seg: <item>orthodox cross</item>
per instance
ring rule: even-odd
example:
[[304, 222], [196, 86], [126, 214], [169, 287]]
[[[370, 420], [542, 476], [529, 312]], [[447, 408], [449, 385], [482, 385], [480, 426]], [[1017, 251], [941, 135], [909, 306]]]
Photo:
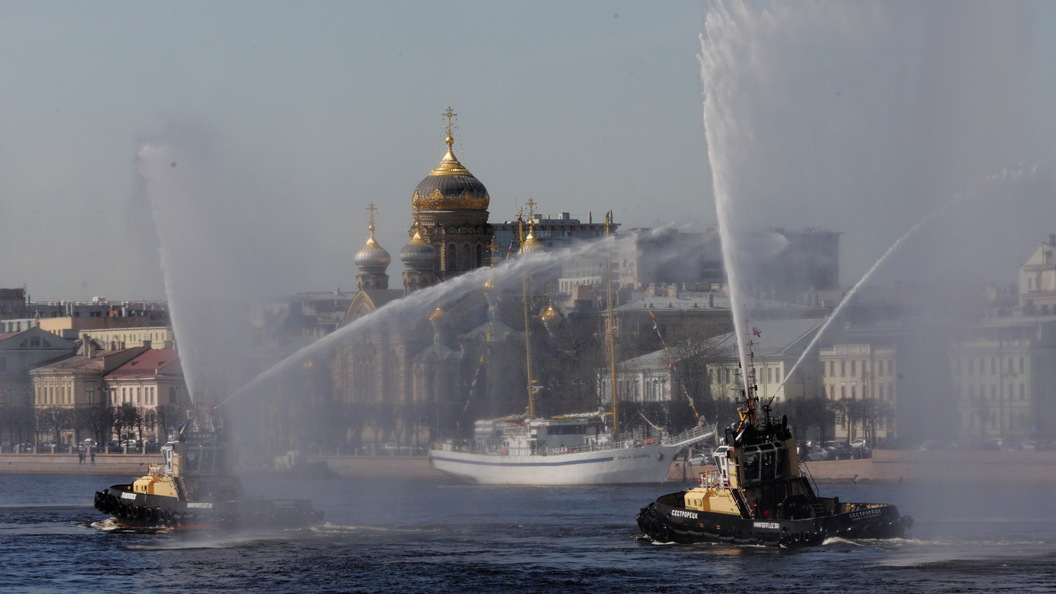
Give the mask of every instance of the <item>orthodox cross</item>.
[[369, 228], [372, 237], [375, 229], [375, 213], [377, 210], [373, 202], [368, 205]]
[[453, 137], [453, 130], [454, 124], [453, 122], [457, 115], [449, 105], [447, 109], [442, 115], [447, 118], [447, 123], [444, 127], [448, 137]]

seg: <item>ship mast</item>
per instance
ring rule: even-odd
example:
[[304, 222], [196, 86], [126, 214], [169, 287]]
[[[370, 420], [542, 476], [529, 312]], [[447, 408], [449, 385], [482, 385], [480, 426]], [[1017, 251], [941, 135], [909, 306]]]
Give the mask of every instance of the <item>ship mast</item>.
[[[607, 292], [607, 331], [609, 339], [610, 379], [613, 420], [613, 440], [619, 439], [618, 407], [618, 398], [616, 364], [616, 327], [614, 319], [612, 271], [612, 258], [611, 247], [606, 257], [607, 267]], [[605, 215], [605, 236], [609, 238], [612, 219], [612, 214], [610, 210]]]
[[[753, 342], [748, 338], [749, 347], [747, 360], [748, 368], [742, 369], [744, 405], [738, 409], [739, 421], [736, 434], [741, 435], [747, 428], [758, 429], [757, 407], [759, 402], [757, 391], [754, 363], [754, 351], [751, 347]], [[768, 404], [765, 408], [769, 410]]]
[[[526, 271], [522, 278], [522, 292], [526, 362], [526, 373], [528, 400], [527, 415], [529, 419], [535, 418], [534, 401], [535, 384], [532, 371], [531, 335], [530, 322], [529, 299], [529, 276]], [[530, 228], [527, 238], [524, 234], [522, 213], [518, 211], [518, 237], [520, 248], [522, 254], [532, 251], [534, 246], [526, 244], [535, 242], [533, 233]], [[529, 208], [534, 207], [534, 200], [529, 199]], [[532, 217], [531, 209], [528, 216]]]

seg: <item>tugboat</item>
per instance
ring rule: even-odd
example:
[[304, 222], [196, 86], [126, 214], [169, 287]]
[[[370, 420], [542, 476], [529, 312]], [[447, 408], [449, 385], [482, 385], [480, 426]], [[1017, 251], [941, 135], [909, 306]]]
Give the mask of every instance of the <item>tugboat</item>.
[[779, 421], [772, 417], [769, 402], [762, 405], [763, 419], [757, 419], [758, 401], [753, 369], [746, 374], [743, 405], [738, 408], [739, 422], [735, 430], [727, 427], [724, 438], [713, 454], [717, 470], [703, 474], [698, 487], [665, 495], [641, 509], [636, 518], [638, 527], [654, 542], [694, 543], [709, 542], [790, 547], [818, 545], [830, 536], [857, 539], [899, 538], [912, 526], [912, 518], [900, 515], [894, 504], [841, 502], [838, 497], [819, 497], [807, 477], [801, 473], [795, 440], [784, 415]]
[[317, 511], [309, 499], [259, 499], [246, 496], [240, 480], [234, 473], [234, 452], [221, 418], [211, 414], [191, 413], [188, 420], [179, 428], [171, 441], [162, 447], [163, 463], [150, 466], [148, 473], [129, 484], [114, 485], [95, 494], [94, 505], [100, 512], [111, 515], [119, 527], [137, 529], [229, 529], [250, 527], [269, 528], [291, 528], [304, 527], [322, 520], [322, 511]]

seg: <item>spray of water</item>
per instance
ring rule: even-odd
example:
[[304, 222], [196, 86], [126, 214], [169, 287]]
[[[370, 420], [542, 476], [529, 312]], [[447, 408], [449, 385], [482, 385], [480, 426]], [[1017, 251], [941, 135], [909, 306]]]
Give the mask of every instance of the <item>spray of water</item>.
[[[799, 367], [820, 340], [824, 333], [862, 286], [866, 284], [880, 267], [912, 236], [924, 227], [950, 212], [979, 189], [974, 186], [968, 190], [955, 196], [912, 226], [909, 230], [897, 239], [872, 265], [866, 272], [848, 291], [818, 329], [813, 337], [789, 370], [775, 391], [775, 396]], [[1037, 170], [1037, 164], [1028, 167], [1006, 170], [986, 178], [982, 183], [1013, 181], [1019, 181], [1033, 176]]]
[[137, 156], [137, 170], [145, 186], [159, 243], [161, 263], [173, 327], [190, 396], [194, 405], [206, 406], [248, 379], [251, 367], [247, 341], [231, 339], [251, 335], [250, 301], [264, 295], [282, 263], [271, 253], [277, 248], [274, 236], [259, 219], [263, 210], [254, 192], [245, 186], [244, 178], [231, 183], [231, 172], [224, 172], [208, 142], [188, 134], [180, 138], [140, 145]]
[[246, 397], [281, 375], [295, 368], [314, 356], [336, 347], [357, 334], [384, 322], [424, 320], [433, 310], [481, 288], [488, 281], [500, 286], [507, 285], [553, 265], [590, 255], [605, 253], [617, 242], [635, 242], [636, 236], [632, 234], [621, 238], [609, 237], [560, 250], [526, 254], [491, 268], [477, 269], [441, 283], [412, 293], [360, 318], [294, 353], [266, 370], [232, 393], [221, 405]]
[[742, 244], [748, 228], [732, 205], [736, 190], [734, 185], [732, 161], [738, 158], [744, 147], [737, 143], [741, 135], [750, 132], [740, 127], [730, 111], [737, 86], [737, 72], [731, 66], [736, 62], [733, 58], [739, 47], [733, 16], [725, 6], [717, 6], [715, 10], [709, 13], [705, 25], [705, 33], [700, 36], [701, 50], [699, 57], [705, 99], [703, 117], [713, 181], [713, 186], [724, 265], [729, 287], [731, 310], [737, 338], [737, 349], [741, 370], [749, 369], [744, 310], [741, 299], [744, 294], [744, 286], [741, 275], [745, 272], [747, 247]]

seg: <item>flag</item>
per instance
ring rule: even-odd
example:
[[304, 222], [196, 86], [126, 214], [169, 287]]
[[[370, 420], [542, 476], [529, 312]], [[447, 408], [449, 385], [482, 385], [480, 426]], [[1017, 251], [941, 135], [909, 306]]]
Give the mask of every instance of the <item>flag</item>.
[[753, 326], [752, 329], [752, 335], [757, 337], [761, 337], [761, 332], [758, 328]]

